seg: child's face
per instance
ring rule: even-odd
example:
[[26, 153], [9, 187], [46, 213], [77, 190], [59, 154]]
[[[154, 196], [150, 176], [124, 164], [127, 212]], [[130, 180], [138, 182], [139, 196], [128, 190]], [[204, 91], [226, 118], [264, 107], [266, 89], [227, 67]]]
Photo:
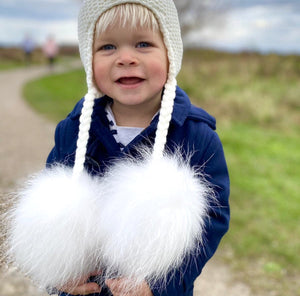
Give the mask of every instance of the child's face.
[[107, 95], [114, 100], [114, 108], [119, 107], [129, 107], [133, 110], [142, 110], [139, 108], [154, 108], [158, 109], [160, 105], [162, 90], [166, 82], [168, 71], [168, 63], [167, 52], [160, 32], [156, 32], [146, 28], [139, 28], [133, 31], [117, 26], [111, 26], [108, 30], [95, 39], [94, 44], [93, 64], [94, 78], [97, 86], [102, 93]]

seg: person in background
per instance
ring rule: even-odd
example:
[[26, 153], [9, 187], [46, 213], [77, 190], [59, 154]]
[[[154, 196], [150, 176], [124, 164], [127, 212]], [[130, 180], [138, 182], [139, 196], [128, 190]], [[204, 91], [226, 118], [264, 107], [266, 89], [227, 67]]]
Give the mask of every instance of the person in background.
[[43, 47], [43, 52], [46, 57], [47, 57], [50, 68], [54, 67], [54, 63], [59, 51], [59, 48], [53, 36], [50, 35], [47, 39]]
[[25, 37], [24, 41], [23, 39], [22, 48], [24, 53], [25, 59], [25, 64], [27, 65], [31, 64], [32, 60], [32, 54], [35, 48], [35, 44], [33, 40], [29, 34], [28, 33]]

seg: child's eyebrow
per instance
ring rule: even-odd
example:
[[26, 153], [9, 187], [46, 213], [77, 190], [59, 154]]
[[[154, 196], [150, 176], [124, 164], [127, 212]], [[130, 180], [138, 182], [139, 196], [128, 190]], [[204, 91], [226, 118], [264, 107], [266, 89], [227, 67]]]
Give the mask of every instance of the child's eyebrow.
[[110, 36], [108, 35], [110, 34], [101, 34], [101, 35], [95, 38], [94, 43], [95, 44], [97, 44], [102, 43], [100, 44], [107, 43], [112, 43], [116, 42], [116, 40]]
[[[118, 43], [118, 39], [115, 38], [110, 35], [109, 32], [104, 32], [94, 39], [94, 46], [96, 46], [100, 44], [117, 43]], [[131, 37], [133, 42], [138, 41], [150, 41], [153, 39], [154, 35], [154, 31], [151, 31], [147, 32], [133, 32], [131, 35]]]
[[152, 38], [156, 32], [151, 30], [148, 30], [143, 32], [139, 31], [135, 33], [135, 37], [140, 38]]

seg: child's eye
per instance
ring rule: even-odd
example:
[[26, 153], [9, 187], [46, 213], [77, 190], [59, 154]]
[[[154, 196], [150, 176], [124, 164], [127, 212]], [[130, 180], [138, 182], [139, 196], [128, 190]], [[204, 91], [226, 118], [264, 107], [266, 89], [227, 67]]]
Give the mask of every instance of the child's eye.
[[99, 50], [112, 50], [117, 48], [113, 45], [111, 44], [108, 44], [101, 46]]
[[148, 42], [139, 42], [137, 45], [138, 48], [146, 48], [151, 46], [152, 45]]

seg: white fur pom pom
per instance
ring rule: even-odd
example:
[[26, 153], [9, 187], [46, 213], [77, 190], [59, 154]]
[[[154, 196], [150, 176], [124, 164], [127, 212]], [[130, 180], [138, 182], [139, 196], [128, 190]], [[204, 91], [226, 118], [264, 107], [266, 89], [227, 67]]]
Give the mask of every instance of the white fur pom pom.
[[95, 250], [96, 239], [93, 235], [93, 230], [96, 212], [95, 199], [100, 197], [99, 188], [96, 180], [84, 173], [77, 178], [73, 178], [71, 169], [64, 167], [58, 167], [51, 169], [47, 169], [29, 180], [23, 190], [19, 194], [17, 203], [10, 214], [9, 248], [8, 253], [9, 259], [13, 262], [41, 288], [61, 286], [68, 281], [74, 281], [81, 276], [96, 271], [97, 258], [92, 255]]
[[150, 284], [159, 279], [164, 280], [169, 271], [180, 266], [185, 256], [192, 252], [196, 246], [196, 242], [201, 243], [204, 229], [204, 220], [207, 214], [208, 198], [212, 191], [204, 180], [182, 160], [181, 156], [166, 156], [157, 159], [148, 154], [145, 160], [126, 159], [118, 163], [110, 169], [104, 180], [105, 191], [105, 198], [102, 202], [102, 215], [100, 215], [97, 228], [102, 242], [102, 255], [108, 277], [115, 273], [119, 276], [129, 278], [131, 282], [137, 284], [146, 279]]
[[71, 169], [64, 167], [56, 167], [42, 171], [39, 175], [29, 180], [27, 186], [19, 194], [17, 203], [10, 213], [9, 245], [8, 258], [42, 288], [63, 286], [66, 282], [73, 282], [98, 270], [102, 270], [107, 278], [115, 276], [129, 279], [124, 284], [124, 289], [129, 289], [146, 279], [150, 285], [159, 280], [165, 280], [168, 273], [182, 264], [184, 258], [196, 249], [201, 242], [204, 229], [204, 221], [207, 215], [209, 199], [214, 194], [207, 182], [178, 155], [156, 158], [145, 151], [141, 160], [127, 158], [116, 163], [101, 177], [91, 177], [85, 172], [75, 178]]

